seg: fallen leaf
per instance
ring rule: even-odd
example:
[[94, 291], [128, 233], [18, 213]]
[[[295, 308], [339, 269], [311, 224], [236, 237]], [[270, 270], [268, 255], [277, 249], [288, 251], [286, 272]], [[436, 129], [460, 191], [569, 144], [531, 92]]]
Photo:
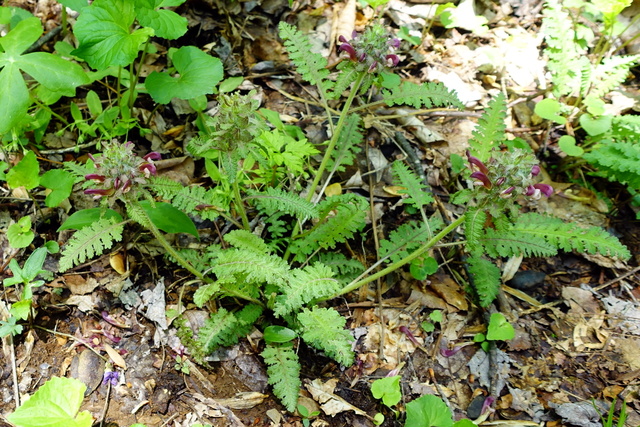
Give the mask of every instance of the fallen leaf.
[[106, 344], [103, 344], [105, 350], [113, 363], [121, 368], [126, 370], [127, 368], [126, 363], [123, 357], [114, 349], [109, 345], [105, 343]]
[[370, 416], [360, 409], [352, 405], [333, 393], [338, 380], [335, 378], [323, 383], [318, 378], [304, 385], [318, 403], [325, 414], [332, 416], [345, 411], [353, 411], [357, 414], [373, 420]]

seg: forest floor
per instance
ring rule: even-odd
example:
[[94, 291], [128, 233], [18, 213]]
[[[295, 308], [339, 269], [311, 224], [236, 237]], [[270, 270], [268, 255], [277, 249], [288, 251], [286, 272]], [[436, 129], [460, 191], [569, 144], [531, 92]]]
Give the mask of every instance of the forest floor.
[[[404, 423], [371, 394], [371, 382], [394, 371], [402, 375], [403, 404], [425, 394], [434, 394], [446, 401], [456, 417], [477, 418], [486, 396], [496, 395], [495, 411], [483, 425], [570, 425], [587, 427], [601, 425], [596, 409], [606, 412], [614, 399], [627, 401], [627, 426], [640, 426], [640, 272], [640, 224], [631, 208], [621, 202], [623, 189], [601, 181], [595, 186], [620, 203], [613, 209], [603, 208], [594, 191], [556, 175], [556, 195], [526, 206], [580, 224], [601, 226], [618, 236], [634, 255], [628, 264], [607, 258], [564, 253], [556, 257], [524, 259], [514, 280], [504, 285], [499, 307], [516, 330], [515, 338], [496, 346], [497, 364], [489, 365], [487, 355], [472, 338], [485, 327], [482, 312], [473, 305], [453, 271], [446, 267], [424, 281], [417, 281], [407, 272], [388, 276], [378, 285], [332, 303], [347, 319], [347, 325], [356, 338], [357, 365], [347, 369], [303, 345], [298, 349], [302, 367], [301, 403], [320, 414], [311, 420], [314, 426], [372, 426], [375, 413], [386, 415], [385, 427]], [[176, 369], [176, 333], [166, 322], [164, 310], [177, 307], [190, 274], [164, 261], [157, 248], [132, 233], [112, 252], [55, 277], [35, 292], [36, 317], [20, 336], [3, 339], [3, 356], [0, 368], [0, 413], [5, 416], [16, 408], [15, 372], [21, 397], [31, 394], [51, 376], [74, 376], [87, 384], [89, 390], [82, 407], [108, 426], [190, 426], [197, 423], [225, 426], [303, 426], [301, 415], [288, 413], [271, 393], [260, 351], [260, 335], [257, 330], [234, 347], [215, 353], [206, 367], [186, 361]], [[426, 112], [414, 121], [383, 118], [384, 111], [372, 112], [365, 139], [367, 146], [355, 166], [333, 178], [347, 189], [371, 198], [381, 226], [403, 220], [394, 207], [400, 199], [388, 191], [383, 174], [374, 174], [373, 184], [360, 177], [371, 169], [380, 169], [403, 152], [388, 136], [398, 129], [406, 135], [437, 193], [451, 177], [448, 160], [452, 152], [463, 156], [477, 117], [494, 94], [509, 89], [509, 132], [527, 141], [539, 154], [545, 149], [549, 164], [562, 162], [553, 128], [535, 121], [532, 107], [547, 82], [540, 29], [542, 4], [539, 0], [477, 2], [489, 22], [482, 36], [464, 29], [446, 29], [430, 19], [437, 4], [391, 0], [382, 18], [393, 33], [401, 27], [419, 31], [431, 25], [420, 46], [402, 45], [399, 75], [417, 82], [440, 81], [457, 92], [467, 108], [464, 112]], [[283, 0], [231, 1], [197, 0], [185, 3], [176, 10], [189, 19], [189, 32], [170, 46], [191, 45], [209, 49], [224, 62], [226, 76], [244, 76], [241, 91], [255, 90], [262, 105], [301, 127], [311, 142], [321, 137], [323, 123], [316, 121], [312, 90], [296, 79], [277, 33], [277, 22], [285, 20], [309, 31], [333, 64], [338, 60], [335, 41], [338, 29], [360, 30], [377, 16], [368, 5], [344, 23], [344, 9], [354, 4], [294, 0], [292, 8]], [[184, 154], [183, 147], [195, 135], [194, 116], [183, 103], [175, 102], [158, 109], [149, 99], [141, 99], [136, 113], [145, 116], [151, 132], [144, 136], [128, 135], [139, 147], [164, 153], [158, 171], [185, 182], [202, 182], [203, 166]], [[66, 208], [49, 209], [35, 221], [39, 238], [64, 243], [71, 233], [56, 231], [69, 213], [93, 203], [78, 187]], [[69, 149], [75, 137], [69, 132], [61, 138], [46, 139], [38, 154], [41, 161], [81, 160], [91, 148], [77, 154]], [[106, 356], [106, 346], [117, 350], [127, 367], [117, 385], [103, 384], [104, 364], [89, 346]], [[1, 203], [0, 228], [25, 215], [39, 216], [30, 201], [14, 197]], [[60, 25], [60, 6], [54, 2], [13, 1], [37, 14], [49, 30]], [[12, 257], [22, 265], [29, 251], [14, 251], [0, 233], [2, 275], [8, 277], [7, 265]], [[443, 315], [430, 333], [419, 327], [435, 309]], [[144, 63], [144, 73], [164, 67], [158, 54]], [[625, 86], [625, 93], [634, 95], [638, 112], [638, 75]], [[57, 272], [56, 256], [47, 258], [46, 268]], [[461, 350], [447, 358], [441, 350], [455, 347]], [[372, 240], [364, 242], [365, 252], [375, 253]], [[196, 323], [203, 314], [194, 308], [191, 320]], [[415, 343], [404, 331], [410, 329]]]

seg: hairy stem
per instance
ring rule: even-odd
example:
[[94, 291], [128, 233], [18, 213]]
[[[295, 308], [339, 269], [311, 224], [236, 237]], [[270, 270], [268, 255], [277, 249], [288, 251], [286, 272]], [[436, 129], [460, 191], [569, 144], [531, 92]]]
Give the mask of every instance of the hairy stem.
[[[447, 235], [450, 233], [465, 221], [465, 216], [464, 214], [450, 224], [439, 233], [432, 238], [422, 246], [404, 258], [373, 274], [365, 278], [359, 280], [357, 279], [346, 286], [336, 294], [326, 299], [331, 299], [355, 290], [362, 286], [388, 274], [409, 263], [434, 246]], [[374, 266], [368, 269], [363, 275], [367, 273], [377, 266]]]
[[241, 217], [244, 230], [250, 231], [251, 229], [249, 221], [244, 206], [239, 187], [237, 177], [233, 182], [232, 187], [233, 187], [235, 203], [236, 205], [236, 209], [239, 213]]
[[360, 86], [365, 77], [365, 73], [361, 73], [357, 78], [342, 109], [338, 122], [335, 128], [315, 177], [312, 183], [307, 196], [307, 202], [312, 200], [316, 189], [320, 181], [330, 159], [345, 122], [347, 116], [352, 103], [360, 88]]

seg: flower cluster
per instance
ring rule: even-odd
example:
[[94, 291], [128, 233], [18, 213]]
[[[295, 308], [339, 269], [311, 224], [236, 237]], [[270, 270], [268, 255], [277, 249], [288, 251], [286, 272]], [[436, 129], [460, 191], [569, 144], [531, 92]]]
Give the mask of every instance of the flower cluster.
[[476, 185], [483, 187], [491, 194], [504, 199], [510, 197], [518, 192], [538, 200], [543, 195], [550, 197], [554, 191], [550, 185], [542, 183], [532, 183], [533, 178], [540, 174], [541, 169], [532, 157], [520, 150], [514, 150], [508, 153], [499, 152], [489, 160], [487, 165], [468, 151], [466, 153], [472, 172], [470, 176]]
[[133, 142], [121, 144], [116, 141], [105, 144], [102, 155], [96, 158], [89, 155], [94, 162], [96, 169], [96, 173], [86, 175], [85, 179], [98, 183], [100, 188], [93, 188], [85, 190], [85, 194], [95, 195], [97, 199], [104, 196], [120, 196], [130, 191], [134, 185], [144, 185], [148, 177], [156, 174], [156, 167], [153, 162], [161, 157], [158, 152], [151, 152], [143, 157], [137, 156], [133, 151]]
[[349, 59], [357, 64], [359, 71], [365, 71], [370, 73], [382, 71], [386, 67], [396, 67], [400, 60], [398, 56], [393, 53], [400, 45], [400, 40], [396, 38], [390, 38], [383, 26], [379, 24], [368, 26], [362, 35], [354, 31], [351, 40], [348, 40], [343, 36], [338, 37], [341, 44], [338, 49], [346, 53]]

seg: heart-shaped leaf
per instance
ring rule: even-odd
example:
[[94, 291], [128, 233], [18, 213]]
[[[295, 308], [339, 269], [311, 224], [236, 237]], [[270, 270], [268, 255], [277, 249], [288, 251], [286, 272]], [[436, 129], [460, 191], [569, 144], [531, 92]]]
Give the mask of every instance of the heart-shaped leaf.
[[596, 118], [589, 114], [582, 114], [579, 120], [581, 125], [585, 131], [588, 135], [593, 136], [599, 135], [606, 132], [611, 129], [612, 120], [612, 116], [608, 115], [601, 116]]
[[213, 93], [215, 85], [223, 78], [223, 68], [220, 60], [205, 53], [193, 46], [184, 46], [174, 52], [172, 57], [173, 65], [181, 75], [175, 78], [166, 73], [152, 72], [145, 81], [145, 86], [149, 93], [156, 102], [163, 104], [169, 103], [172, 98], [189, 99], [202, 95]]
[[515, 331], [512, 325], [510, 324], [502, 313], [492, 313], [489, 324], [486, 336], [487, 340], [507, 340], [515, 338]]
[[167, 39], [175, 39], [180, 37], [186, 33], [187, 29], [187, 19], [170, 10], [160, 9], [161, 7], [172, 6], [178, 6], [186, 0], [135, 0], [135, 6], [137, 14], [137, 18], [142, 26], [153, 28], [155, 35]]

